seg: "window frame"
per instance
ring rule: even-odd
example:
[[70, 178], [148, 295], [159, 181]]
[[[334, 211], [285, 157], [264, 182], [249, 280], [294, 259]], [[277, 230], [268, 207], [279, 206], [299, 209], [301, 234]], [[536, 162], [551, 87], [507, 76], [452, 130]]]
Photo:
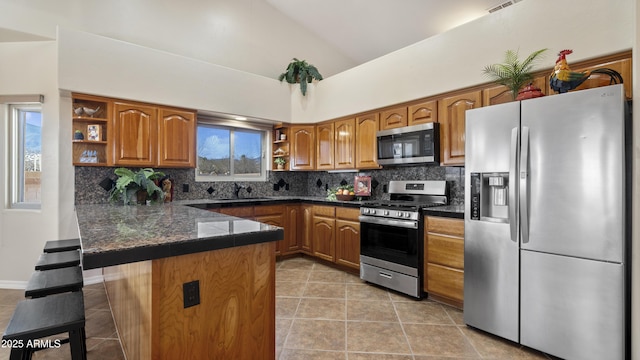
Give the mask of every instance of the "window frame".
[[[216, 175], [199, 175], [198, 161], [199, 157], [196, 152], [195, 182], [236, 182], [240, 181], [251, 182], [267, 182], [268, 163], [266, 154], [270, 151], [268, 147], [270, 143], [269, 139], [271, 131], [271, 125], [262, 124], [221, 119], [199, 116], [196, 126], [196, 144], [197, 142], [197, 134], [199, 125], [223, 129], [230, 131], [230, 150], [232, 174], [228, 176]], [[235, 130], [246, 131], [253, 131], [261, 134], [261, 146], [262, 150], [261, 157], [261, 167], [260, 174], [255, 176], [250, 176], [234, 173], [234, 160]]]
[[[36, 102], [20, 102], [18, 103], [7, 103], [8, 127], [8, 168], [9, 172], [8, 177], [7, 206], [12, 209], [28, 209], [37, 210], [41, 209], [41, 197], [39, 201], [25, 201], [25, 180], [24, 176], [25, 170], [25, 131], [24, 120], [20, 115], [21, 112], [39, 112], [41, 119], [41, 128], [44, 124], [42, 103]], [[42, 148], [40, 170], [42, 179]], [[41, 135], [40, 143], [42, 147], [42, 132]], [[40, 191], [42, 194], [42, 187]]]

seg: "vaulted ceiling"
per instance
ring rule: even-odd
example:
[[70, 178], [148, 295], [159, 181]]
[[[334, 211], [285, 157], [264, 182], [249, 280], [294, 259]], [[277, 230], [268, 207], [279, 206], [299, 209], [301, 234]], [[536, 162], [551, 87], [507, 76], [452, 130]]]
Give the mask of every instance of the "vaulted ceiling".
[[56, 38], [56, 26], [67, 27], [113, 38], [273, 78], [282, 72], [292, 57], [305, 59], [319, 67], [325, 78], [445, 31], [488, 14], [489, 10], [509, 0], [234, 0], [186, 0], [179, 2], [168, 0], [112, 0], [108, 1], [58, 0], [53, 3], [49, 0], [0, 0], [0, 42], [33, 41]]

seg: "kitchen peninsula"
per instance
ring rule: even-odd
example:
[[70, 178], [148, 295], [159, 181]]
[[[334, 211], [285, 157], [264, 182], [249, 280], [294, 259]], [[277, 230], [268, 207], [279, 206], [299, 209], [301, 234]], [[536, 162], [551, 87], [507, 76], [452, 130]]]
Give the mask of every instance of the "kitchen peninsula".
[[76, 205], [84, 269], [102, 268], [107, 292], [124, 350], [128, 359], [235, 358], [274, 359], [275, 352], [275, 241], [283, 238], [284, 232], [282, 228], [177, 204], [146, 206], [90, 205]]

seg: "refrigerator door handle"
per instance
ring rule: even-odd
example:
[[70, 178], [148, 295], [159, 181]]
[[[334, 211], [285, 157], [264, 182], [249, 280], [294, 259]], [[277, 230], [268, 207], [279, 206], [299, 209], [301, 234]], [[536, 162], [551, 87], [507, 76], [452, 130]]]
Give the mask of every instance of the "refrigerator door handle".
[[512, 241], [518, 241], [517, 224], [517, 187], [516, 185], [518, 177], [517, 167], [518, 159], [518, 144], [519, 128], [513, 128], [511, 134], [509, 176], [509, 192], [508, 196], [509, 212], [510, 236]]
[[528, 185], [529, 153], [529, 128], [525, 126], [522, 127], [521, 142], [521, 152], [519, 172], [520, 212], [520, 219], [522, 243], [529, 243], [529, 220], [528, 207], [529, 209], [528, 200]]

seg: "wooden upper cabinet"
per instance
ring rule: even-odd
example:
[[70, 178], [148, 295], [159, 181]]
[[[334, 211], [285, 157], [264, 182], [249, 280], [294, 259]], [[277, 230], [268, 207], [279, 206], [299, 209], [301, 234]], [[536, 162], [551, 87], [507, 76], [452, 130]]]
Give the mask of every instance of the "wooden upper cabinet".
[[465, 145], [465, 114], [466, 110], [481, 107], [482, 90], [472, 92], [460, 94], [444, 98], [439, 103], [438, 118], [440, 123], [441, 147], [441, 165], [464, 165]]
[[405, 106], [390, 109], [380, 112], [380, 129], [383, 130], [401, 127], [407, 126], [408, 123], [407, 118], [407, 107]]
[[[571, 70], [580, 72], [585, 71], [591, 71], [600, 68], [608, 68], [617, 71], [623, 77], [625, 92], [627, 99], [632, 99], [632, 60], [630, 57], [623, 59], [613, 60], [601, 59], [598, 63], [585, 65], [586, 66], [572, 66], [570, 63]], [[610, 85], [610, 77], [607, 75], [594, 73], [584, 82], [580, 86], [570, 91], [576, 91]], [[548, 94], [556, 94], [556, 92], [550, 89], [550, 85], [547, 83]]]
[[196, 116], [195, 112], [167, 108], [159, 108], [159, 154], [158, 165], [162, 167], [190, 167], [195, 168], [196, 164], [195, 138], [196, 120]]
[[320, 124], [316, 126], [316, 140], [317, 144], [316, 153], [316, 170], [329, 170], [334, 168], [334, 122], [330, 123]]
[[315, 170], [315, 125], [295, 125], [291, 127], [291, 142], [290, 140], [291, 151], [290, 158], [291, 170]]
[[355, 120], [355, 139], [356, 137], [355, 145], [356, 159], [355, 168], [359, 169], [372, 168], [378, 168], [380, 167], [377, 161], [377, 132], [379, 128], [379, 117], [378, 113], [371, 113], [358, 116]]
[[135, 104], [116, 102], [114, 104], [114, 137], [115, 141], [114, 154], [114, 164], [124, 166], [138, 166], [143, 167], [154, 166], [158, 163], [156, 159], [157, 153], [157, 107]]
[[355, 135], [355, 118], [347, 119], [335, 121], [334, 125], [335, 139], [335, 154], [334, 169], [355, 169], [355, 144], [356, 140]]
[[[487, 106], [500, 104], [515, 101], [510, 90], [506, 86], [502, 85], [495, 85], [482, 90], [483, 100], [482, 102], [483, 106]], [[548, 91], [547, 76], [539, 76], [534, 78], [533, 85], [541, 89], [543, 94], [548, 95]]]
[[434, 122], [438, 122], [437, 113], [437, 100], [432, 100], [408, 106], [408, 126], [427, 123]]

